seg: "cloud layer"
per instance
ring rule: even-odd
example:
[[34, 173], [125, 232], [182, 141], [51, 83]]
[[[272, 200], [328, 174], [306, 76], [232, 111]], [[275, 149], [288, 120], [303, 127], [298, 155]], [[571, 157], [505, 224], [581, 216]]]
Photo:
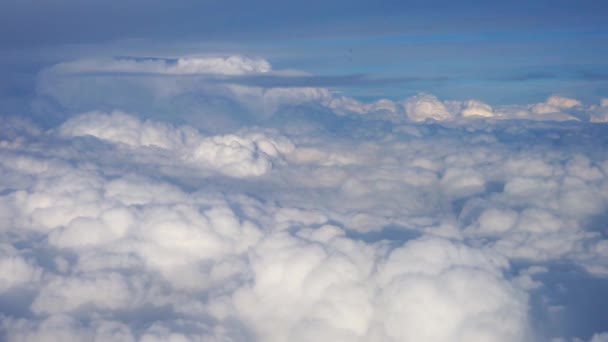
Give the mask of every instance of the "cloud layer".
[[[596, 106], [554, 95], [541, 104], [494, 107], [478, 101], [452, 102], [425, 93], [400, 101], [382, 100], [366, 104], [324, 88], [279, 87], [266, 88], [232, 83], [231, 76], [274, 73], [278, 78], [290, 72], [273, 70], [265, 60], [214, 57], [200, 59], [83, 61], [62, 64], [40, 74], [39, 93], [63, 110], [60, 124], [48, 129], [21, 118], [5, 117], [0, 121], [0, 279], [0, 332], [7, 341], [68, 341], [502, 341], [604, 341], [606, 320], [586, 329], [558, 330], [564, 317], [585, 316], [605, 309], [591, 303], [583, 310], [564, 299], [571, 284], [552, 280], [568, 268], [574, 284], [590, 279], [603, 283], [608, 275], [608, 248], [605, 213], [608, 206], [608, 162], [604, 102]], [[216, 117], [203, 110], [198, 122], [158, 108], [196, 109], [195, 96], [224, 100]], [[220, 129], [209, 122], [231, 114], [238, 127]], [[236, 112], [244, 108], [257, 113], [255, 118]], [[208, 75], [228, 77], [220, 82]]]
[[[381, 120], [399, 123], [432, 121], [449, 122], [476, 119], [504, 120], [509, 119], [544, 121], [582, 121], [605, 122], [605, 103], [586, 105], [575, 99], [557, 95], [549, 97], [545, 102], [522, 105], [506, 105], [494, 107], [474, 99], [466, 101], [443, 101], [430, 94], [421, 94], [398, 101], [382, 99], [372, 103], [364, 103], [321, 86], [329, 80], [296, 70], [274, 70], [268, 61], [235, 55], [227, 57], [187, 57], [176, 59], [140, 59], [132, 58], [110, 59], [89, 59], [60, 63], [41, 72], [37, 82], [37, 98], [33, 111], [46, 116], [58, 116], [65, 121], [65, 113], [79, 113], [88, 111], [120, 109], [142, 113], [152, 117], [165, 119], [168, 112], [176, 119], [202, 128], [228, 131], [254, 123], [259, 124], [298, 107], [305, 107], [312, 111], [325, 110], [340, 115], [359, 115], [367, 119]], [[344, 82], [353, 82], [352, 78], [346, 77]]]

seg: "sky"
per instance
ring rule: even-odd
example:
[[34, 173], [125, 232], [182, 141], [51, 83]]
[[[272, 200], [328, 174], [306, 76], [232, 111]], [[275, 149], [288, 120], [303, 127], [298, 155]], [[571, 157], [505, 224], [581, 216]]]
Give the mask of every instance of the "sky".
[[143, 1], [5, 0], [0, 3], [0, 341], [239, 341], [361, 341], [608, 342], [608, 163], [608, 4], [604, 1], [306, 1]]

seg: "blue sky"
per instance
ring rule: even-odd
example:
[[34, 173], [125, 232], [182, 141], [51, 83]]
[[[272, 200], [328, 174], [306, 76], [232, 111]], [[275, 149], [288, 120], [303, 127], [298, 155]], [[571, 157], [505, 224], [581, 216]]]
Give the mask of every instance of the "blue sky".
[[[300, 69], [319, 76], [364, 75], [368, 78], [393, 79], [386, 82], [364, 83], [352, 82], [331, 88], [360, 99], [403, 98], [422, 92], [432, 93], [444, 99], [459, 100], [474, 98], [493, 104], [515, 104], [539, 101], [554, 93], [594, 102], [608, 93], [608, 25], [605, 19], [608, 14], [608, 3], [598, 0], [576, 1], [407, 1], [318, 1], [296, 2], [270, 1], [127, 1], [121, 2], [57, 0], [41, 2], [8, 0], [0, 3], [0, 71], [5, 76], [1, 90], [6, 98], [1, 105], [5, 110], [33, 91], [34, 76], [41, 69], [59, 61], [98, 56], [175, 57], [188, 54], [240, 54], [265, 58], [278, 68]], [[395, 83], [395, 78], [408, 80]]]

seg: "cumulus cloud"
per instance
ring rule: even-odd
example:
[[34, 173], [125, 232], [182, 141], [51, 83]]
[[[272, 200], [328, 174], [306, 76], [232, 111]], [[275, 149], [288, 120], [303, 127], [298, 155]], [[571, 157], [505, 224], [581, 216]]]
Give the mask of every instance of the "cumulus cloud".
[[[128, 341], [500, 341], [603, 340], [606, 325], [558, 331], [555, 306], [581, 320], [605, 309], [597, 304], [573, 305], [568, 300], [568, 282], [607, 281], [608, 251], [604, 213], [608, 207], [608, 155], [604, 149], [606, 125], [583, 121], [600, 117], [607, 103], [590, 107], [576, 100], [554, 96], [539, 104], [492, 106], [479, 101], [444, 101], [425, 93], [401, 101], [381, 100], [368, 104], [321, 87], [266, 88], [240, 84], [198, 85], [200, 75], [232, 76], [274, 72], [267, 61], [237, 57], [174, 60], [123, 60], [65, 63], [41, 75], [40, 91], [72, 109], [93, 106], [77, 114], [66, 113], [64, 120], [49, 130], [27, 120], [5, 117], [0, 122], [0, 330], [7, 341], [71, 340]], [[207, 108], [197, 124], [177, 116], [147, 115], [142, 99], [164, 102], [210, 95], [270, 113], [253, 121], [233, 113], [242, 125], [221, 131], [208, 124]], [[81, 89], [105, 95], [81, 102]], [[118, 103], [104, 92], [122, 83], [116, 90]], [[313, 129], [299, 127], [301, 122], [314, 122]]]
[[[128, 340], [264, 340], [277, 341], [318, 339], [376, 341], [430, 340], [447, 342], [455, 339], [505, 341], [536, 339], [529, 307], [530, 292], [544, 287], [535, 277], [548, 270], [536, 266], [511, 277], [511, 260], [527, 260], [534, 263], [568, 259], [601, 276], [606, 263], [605, 242], [585, 226], [606, 208], [605, 159], [592, 159], [582, 151], [569, 155], [551, 152], [553, 130], [535, 143], [542, 158], [480, 131], [401, 125], [394, 133], [384, 132], [384, 143], [303, 136], [288, 138], [262, 128], [209, 137], [193, 127], [143, 119], [121, 112], [93, 112], [74, 117], [54, 130], [23, 138], [20, 145], [3, 147], [2, 234], [7, 237], [0, 263], [7, 270], [0, 284], [3, 295], [27, 288], [33, 295], [23, 304], [36, 318], [6, 311], [2, 329], [9, 340], [52, 338]], [[39, 247], [20, 247], [32, 238], [43, 242]], [[54, 148], [41, 151], [38, 146], [43, 141]], [[594, 136], [579, 143], [593, 147]], [[104, 160], [82, 148], [104, 154]], [[48, 261], [42, 263], [38, 253], [46, 253]], [[526, 131], [507, 133], [526, 137]], [[507, 130], [496, 123], [492, 129]]]
[[404, 101], [404, 106], [407, 114], [410, 119], [415, 122], [425, 121], [427, 119], [431, 119], [439, 121], [443, 121], [451, 119], [452, 115], [443, 103], [438, 100], [435, 96], [426, 94], [420, 94]]
[[214, 170], [235, 177], [259, 176], [269, 171], [272, 167], [274, 162], [278, 162], [287, 154], [293, 152], [294, 146], [287, 138], [277, 135], [273, 137], [266, 134], [253, 132], [205, 137], [192, 127], [179, 127], [152, 121], [142, 121], [134, 116], [121, 112], [103, 113], [93, 112], [69, 120], [59, 127], [59, 134], [67, 137], [91, 136], [115, 144], [124, 145], [137, 149], [149, 147], [154, 147], [164, 149], [177, 159], [174, 160], [188, 165]]
[[462, 111], [462, 117], [472, 117], [476, 116], [481, 117], [493, 117], [494, 113], [493, 108], [487, 104], [481, 102], [479, 101], [471, 100], [466, 102], [466, 107]]
[[581, 103], [581, 102], [575, 99], [559, 96], [552, 96], [548, 98], [547, 103], [549, 105], [558, 108], [563, 108], [568, 109], [583, 105]]
[[[237, 292], [236, 305], [244, 310], [248, 321], [259, 329], [263, 339], [271, 341], [304, 340], [330, 337], [337, 340], [388, 340], [392, 341], [413, 340], [446, 341], [458, 337], [483, 340], [488, 337], [497, 341], [526, 339], [526, 296], [503, 280], [500, 270], [504, 262], [446, 240], [436, 239], [416, 240], [390, 252], [388, 258], [378, 260], [373, 257], [373, 248], [352, 241], [339, 234], [325, 240], [325, 249], [285, 236], [264, 242], [263, 248], [256, 253], [253, 266], [257, 282], [253, 286]], [[488, 296], [474, 303], [467, 301], [478, 289], [484, 288]], [[441, 330], [435, 326], [438, 319], [445, 323]], [[470, 322], [479, 316], [484, 316], [484, 322]], [[274, 293], [272, 297], [266, 298], [262, 293]], [[510, 319], [506, 322], [502, 320], [503, 314]], [[378, 279], [372, 283], [365, 279]], [[475, 324], [484, 324], [483, 329]]]
[[195, 130], [186, 128], [175, 128], [169, 125], [158, 122], [146, 121], [142, 122], [138, 118], [119, 111], [116, 111], [108, 114], [99, 112], [92, 112], [69, 120], [62, 125], [59, 129], [61, 135], [73, 137], [76, 136], [90, 136], [114, 143], [118, 143], [136, 147], [154, 146], [166, 149], [178, 149], [185, 145], [191, 144], [196, 140], [201, 138]]
[[[300, 82], [297, 77], [314, 77], [303, 71], [295, 70], [275, 70], [267, 60], [234, 55], [226, 57], [186, 57], [175, 59], [141, 59], [131, 58], [79, 60], [57, 64], [42, 71], [37, 78], [37, 98], [34, 103], [35, 112], [46, 117], [61, 116], [57, 121], [65, 121], [65, 113], [92, 111], [102, 109], [108, 111], [119, 108], [158, 119], [165, 119], [168, 113], [180, 120], [210, 131], [226, 132], [251, 124], [262, 124], [278, 114], [293, 115], [293, 108], [305, 107], [310, 111], [327, 111], [326, 115], [351, 115], [369, 120], [389, 121], [394, 123], [434, 121], [441, 122], [453, 122], [484, 119], [499, 120], [512, 119], [546, 121], [588, 120], [594, 122], [603, 122], [605, 106], [586, 105], [576, 99], [555, 95], [540, 103], [495, 106], [473, 99], [466, 101], [443, 101], [432, 95], [423, 93], [397, 101], [382, 98], [369, 104], [341, 94], [331, 89]], [[271, 77], [273, 82], [265, 82]]]

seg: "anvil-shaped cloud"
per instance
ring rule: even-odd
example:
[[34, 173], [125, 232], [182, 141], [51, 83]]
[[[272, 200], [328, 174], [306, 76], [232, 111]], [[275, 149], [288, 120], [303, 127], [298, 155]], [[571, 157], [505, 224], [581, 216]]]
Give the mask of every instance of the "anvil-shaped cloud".
[[168, 111], [186, 122], [200, 126], [203, 122], [211, 129], [233, 129], [244, 123], [249, 124], [267, 120], [294, 107], [306, 106], [318, 111], [324, 109], [339, 115], [359, 114], [365, 117], [396, 122], [451, 121], [466, 119], [487, 118], [495, 120], [518, 119], [545, 121], [559, 121], [578, 120], [598, 122], [605, 120], [605, 106], [584, 105], [580, 101], [562, 96], [550, 96], [546, 102], [523, 105], [506, 105], [494, 107], [476, 100], [462, 101], [442, 101], [430, 94], [421, 94], [398, 101], [382, 99], [372, 103], [363, 103], [353, 98], [342, 95], [328, 87], [350, 82], [408, 82], [408, 77], [379, 80], [371, 80], [357, 75], [329, 76], [315, 76], [299, 70], [273, 70], [268, 61], [235, 55], [227, 57], [188, 57], [170, 60], [154, 58], [141, 59], [131, 58], [77, 60], [58, 64], [43, 71], [38, 78], [38, 98], [37, 107], [41, 114], [61, 116], [67, 112], [81, 112], [103, 109], [112, 110], [117, 108], [158, 116], [166, 116]]

